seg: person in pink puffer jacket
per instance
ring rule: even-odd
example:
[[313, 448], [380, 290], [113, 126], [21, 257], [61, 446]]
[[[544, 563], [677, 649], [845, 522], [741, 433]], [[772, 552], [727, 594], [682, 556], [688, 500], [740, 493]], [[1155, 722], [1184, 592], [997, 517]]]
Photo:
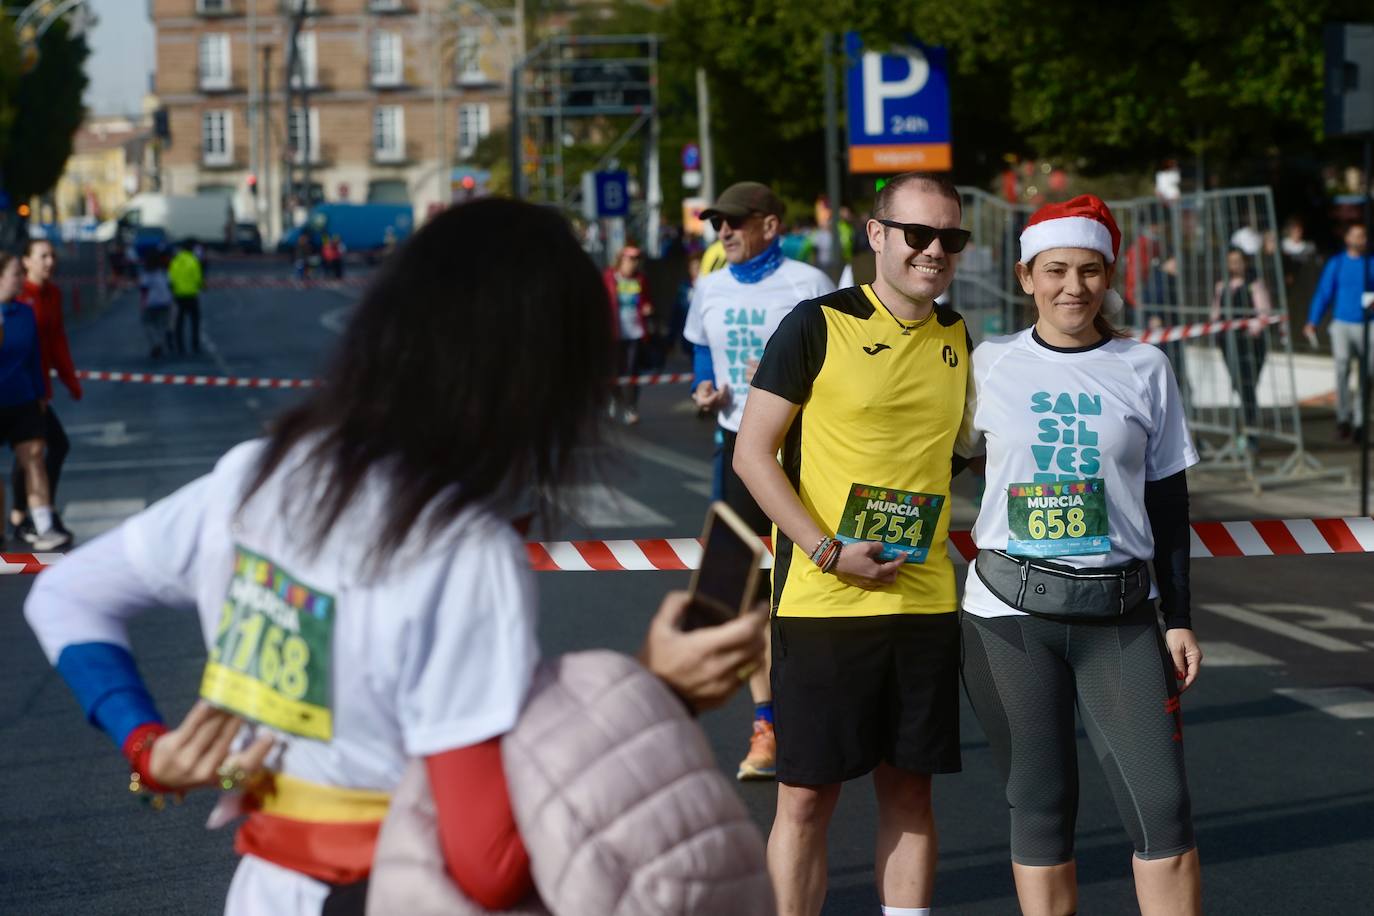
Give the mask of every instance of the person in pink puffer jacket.
[[[776, 912], [761, 836], [729, 781], [720, 772], [704, 736], [681, 703], [659, 680], [633, 661], [610, 651], [569, 654], [544, 662], [537, 670], [528, 701], [514, 728], [502, 738], [502, 755], [511, 801], [534, 875], [535, 891], [508, 913], [524, 916], [678, 916], [731, 913], [737, 916], [769, 916]], [[466, 898], [445, 871], [435, 808], [425, 767], [417, 761], [410, 767], [395, 794], [379, 840], [366, 906], [369, 916], [414, 915], [474, 916], [489, 912]]]

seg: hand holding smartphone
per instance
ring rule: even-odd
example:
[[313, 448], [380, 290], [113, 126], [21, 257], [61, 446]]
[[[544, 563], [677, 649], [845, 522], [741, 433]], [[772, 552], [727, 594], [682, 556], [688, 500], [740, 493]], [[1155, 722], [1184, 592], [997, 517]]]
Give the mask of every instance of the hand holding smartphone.
[[703, 553], [699, 568], [694, 572], [690, 589], [690, 603], [680, 627], [685, 631], [722, 624], [748, 610], [754, 601], [759, 579], [764, 548], [760, 540], [727, 504], [717, 501], [708, 508], [703, 535]]

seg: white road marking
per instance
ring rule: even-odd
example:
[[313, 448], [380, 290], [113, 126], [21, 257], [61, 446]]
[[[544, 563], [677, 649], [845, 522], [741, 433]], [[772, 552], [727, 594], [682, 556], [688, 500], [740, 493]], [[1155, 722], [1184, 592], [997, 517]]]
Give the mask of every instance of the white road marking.
[[587, 484], [571, 487], [569, 514], [582, 525], [594, 530], [617, 527], [670, 525], [672, 520], [617, 489], [601, 484]]
[[326, 329], [336, 334], [342, 334], [349, 314], [353, 311], [354, 305], [350, 304], [327, 312], [320, 317], [319, 322]]
[[1213, 641], [1202, 641], [1201, 646], [1203, 653], [1203, 668], [1224, 667], [1247, 667], [1280, 665], [1281, 661], [1265, 654], [1229, 642]]
[[1367, 719], [1374, 718], [1374, 692], [1354, 687], [1325, 687], [1323, 688], [1277, 688], [1275, 693], [1312, 707], [1339, 719]]
[[143, 510], [147, 504], [144, 499], [108, 499], [104, 500], [76, 500], [68, 502], [62, 512], [63, 522], [78, 540], [88, 540], [116, 527], [129, 517]]
[[140, 469], [144, 470], [203, 466], [207, 472], [221, 459], [222, 453], [218, 455], [150, 458], [131, 460], [122, 460], [79, 462], [66, 462], [63, 466], [64, 472], [96, 472], [116, 470], [129, 470]]
[[713, 476], [713, 467], [711, 462], [690, 457], [668, 448], [654, 444], [628, 433], [608, 436], [608, 445], [614, 448], [620, 448], [647, 460], [700, 479], [711, 480]]
[[1345, 653], [1366, 651], [1362, 646], [1324, 634], [1312, 632], [1300, 626], [1268, 616], [1266, 614], [1229, 604], [1202, 604], [1200, 608], [1220, 615], [1327, 651]]
[[712, 496], [714, 485], [712, 481], [692, 481], [682, 483], [683, 488], [708, 499]]

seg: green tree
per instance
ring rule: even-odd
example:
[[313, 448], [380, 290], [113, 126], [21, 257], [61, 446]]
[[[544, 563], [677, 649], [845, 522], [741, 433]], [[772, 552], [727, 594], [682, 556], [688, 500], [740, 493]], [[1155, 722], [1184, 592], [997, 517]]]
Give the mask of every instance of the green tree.
[[84, 63], [89, 53], [84, 37], [71, 35], [66, 21], [58, 21], [38, 41], [39, 58], [36, 67], [20, 77], [12, 97], [15, 113], [9, 128], [0, 165], [9, 195], [18, 200], [46, 193], [55, 186], [72, 151], [73, 138], [85, 115], [82, 94], [88, 82], [84, 72]]

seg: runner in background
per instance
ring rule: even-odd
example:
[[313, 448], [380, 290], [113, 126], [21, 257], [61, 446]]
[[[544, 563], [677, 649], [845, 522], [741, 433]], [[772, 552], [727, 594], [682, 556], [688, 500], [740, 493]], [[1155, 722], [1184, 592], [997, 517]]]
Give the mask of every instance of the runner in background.
[[155, 359], [160, 358], [166, 350], [170, 350], [172, 342], [171, 336], [170, 315], [174, 302], [172, 291], [167, 271], [167, 256], [163, 250], [159, 249], [148, 253], [140, 270], [138, 281], [141, 297], [142, 321], [149, 348], [149, 356]]
[[[650, 334], [649, 320], [654, 313], [647, 279], [641, 268], [643, 251], [635, 244], [627, 244], [619, 253], [613, 266], [605, 270], [603, 277], [618, 337], [616, 371], [619, 376], [633, 376], [639, 369]], [[611, 414], [613, 418], [618, 416], [627, 427], [639, 423], [638, 405], [639, 384], [631, 383], [615, 386]]]
[[1367, 366], [1374, 362], [1364, 350], [1362, 323], [1365, 309], [1374, 304], [1374, 259], [1367, 254], [1367, 231], [1364, 225], [1352, 222], [1346, 229], [1343, 237], [1346, 250], [1331, 257], [1324, 268], [1316, 291], [1312, 299], [1304, 334], [1315, 347], [1317, 328], [1330, 312], [1332, 318], [1328, 328], [1334, 360], [1337, 403], [1337, 432], [1340, 439], [1360, 439], [1360, 428], [1364, 422], [1361, 391], [1351, 398], [1350, 369], [1355, 365], [1358, 388], [1358, 360], [1363, 360]]
[[[23, 259], [24, 283], [18, 299], [33, 310], [37, 326], [43, 379], [45, 467], [50, 505], [55, 507], [57, 488], [64, 462], [69, 450], [69, 440], [54, 408], [51, 375], [54, 370], [73, 400], [81, 400], [83, 393], [70, 352], [64, 324], [61, 292], [52, 280], [56, 265], [54, 246], [48, 240], [30, 240], [25, 246]], [[9, 519], [17, 537], [31, 543], [36, 534], [33, 522], [23, 511], [28, 504], [27, 476], [21, 473], [17, 459], [12, 470], [13, 502]], [[53, 528], [70, 540], [71, 535], [54, 512]]]
[[174, 350], [178, 355], [188, 352], [184, 333], [189, 325], [191, 353], [200, 354], [200, 308], [199, 297], [203, 287], [203, 272], [201, 263], [194, 253], [192, 243], [184, 241], [168, 267], [168, 277], [176, 307], [174, 334]]
[[[720, 481], [720, 495], [758, 535], [771, 535], [771, 523], [732, 468], [735, 443], [754, 371], [773, 332], [798, 303], [831, 293], [835, 287], [819, 269], [784, 256], [780, 238], [785, 205], [768, 186], [757, 182], [740, 182], [725, 189], [715, 203], [701, 213], [719, 233], [729, 268], [698, 279], [683, 335], [694, 345], [693, 400], [699, 410], [717, 414], [716, 478]], [[776, 746], [768, 665], [764, 666], [750, 678], [750, 690], [756, 706], [749, 751], [738, 767], [737, 779], [771, 779], [775, 772]]]
[[1240, 446], [1252, 450], [1259, 448], [1253, 431], [1259, 428], [1260, 422], [1257, 387], [1267, 352], [1266, 342], [1268, 327], [1263, 321], [1273, 314], [1273, 307], [1266, 287], [1250, 263], [1248, 256], [1240, 248], [1230, 248], [1226, 258], [1227, 277], [1215, 284], [1209, 320], [1258, 319], [1245, 327], [1216, 333], [1215, 339], [1222, 352], [1232, 384], [1240, 399], [1242, 407], [1242, 422], [1239, 430]]
[[[490, 197], [448, 209], [431, 219], [382, 266], [340, 337], [322, 386], [272, 424], [270, 437], [237, 445], [207, 474], [86, 545], [37, 578], [25, 605], [26, 619], [88, 718], [121, 748], [132, 770], [126, 784], [139, 795], [222, 788], [216, 822], [246, 814], [234, 844], [242, 858], [229, 889], [225, 911], [236, 916], [362, 914], [380, 823], [407, 764], [422, 759], [433, 793], [443, 863], [467, 896], [489, 911], [505, 911], [527, 896], [530, 864], [509, 803], [500, 740], [519, 716], [538, 657], [536, 581], [510, 515], [534, 493], [545, 508], [565, 502], [597, 446], [613, 340], [602, 280], [561, 215], [531, 204]], [[696, 712], [721, 704], [739, 688], [739, 668], [761, 664], [763, 613], [687, 633], [678, 628], [688, 596], [668, 595], [651, 624], [639, 659]], [[127, 622], [147, 610], [166, 607], [195, 609], [208, 651], [199, 700], [176, 728], [165, 726], [128, 646]], [[146, 867], [155, 874], [173, 865], [150, 854]], [[406, 353], [406, 372], [396, 372], [395, 353]]]
[[26, 478], [27, 488], [16, 485], [16, 492], [26, 491], [27, 507], [33, 523], [26, 529], [20, 528], [23, 539], [35, 549], [42, 551], [55, 550], [70, 544], [70, 535], [55, 528], [55, 520], [44, 461], [44, 432], [43, 405], [46, 387], [41, 365], [40, 348], [36, 317], [32, 308], [13, 299], [21, 286], [20, 261], [0, 251], [0, 312], [4, 333], [0, 348], [0, 440], [8, 442], [16, 458], [14, 474]]

